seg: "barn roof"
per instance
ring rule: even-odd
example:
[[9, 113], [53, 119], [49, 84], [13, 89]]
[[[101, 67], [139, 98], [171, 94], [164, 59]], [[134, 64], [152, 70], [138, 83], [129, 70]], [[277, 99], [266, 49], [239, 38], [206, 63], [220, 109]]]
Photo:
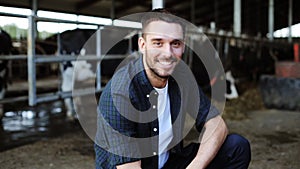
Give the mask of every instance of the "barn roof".
[[[110, 18], [114, 15], [114, 18], [119, 18], [131, 14], [139, 12], [146, 12], [152, 9], [152, 0], [37, 0], [37, 5], [38, 9], [52, 11], [69, 13]], [[176, 13], [177, 15], [190, 21], [194, 20], [194, 24], [198, 26], [209, 26], [213, 20], [216, 24], [217, 28], [229, 31], [232, 30], [233, 24], [233, 12], [234, 0], [215, 0], [211, 1], [205, 0], [165, 0], [164, 3], [166, 8], [170, 9]], [[256, 36], [259, 32], [264, 36], [268, 31], [268, 0], [242, 0], [242, 33]], [[288, 25], [288, 16], [289, 0], [274, 0], [274, 28], [275, 30], [289, 26]], [[30, 8], [32, 7], [30, 0], [1, 0], [0, 5], [3, 6], [15, 7]], [[300, 23], [300, 10], [296, 10], [300, 5], [300, 1], [296, 0], [293, 0], [293, 24]], [[191, 17], [192, 9], [192, 5], [195, 10], [193, 17]], [[111, 7], [114, 2], [114, 8]]]

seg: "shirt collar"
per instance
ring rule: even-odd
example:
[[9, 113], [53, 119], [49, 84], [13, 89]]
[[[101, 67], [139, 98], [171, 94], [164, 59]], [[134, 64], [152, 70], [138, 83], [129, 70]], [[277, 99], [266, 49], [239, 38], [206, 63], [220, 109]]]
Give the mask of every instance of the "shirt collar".
[[151, 84], [146, 74], [145, 68], [143, 64], [143, 56], [141, 56], [137, 61], [134, 66], [135, 66], [136, 71], [134, 72], [138, 73], [134, 76], [133, 81], [143, 86], [145, 90], [146, 90], [148, 94], [149, 93], [153, 90], [154, 90], [154, 89]]

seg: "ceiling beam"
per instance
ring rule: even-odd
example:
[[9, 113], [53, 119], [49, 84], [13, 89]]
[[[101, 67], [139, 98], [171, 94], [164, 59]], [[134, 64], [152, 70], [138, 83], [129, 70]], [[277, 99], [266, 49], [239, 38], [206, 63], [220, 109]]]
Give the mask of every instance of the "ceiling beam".
[[190, 4], [190, 1], [192, 0], [184, 1], [176, 1], [172, 0], [174, 1], [168, 1], [166, 2], [165, 0], [165, 8], [170, 9], [177, 9], [178, 7], [183, 8], [181, 7], [186, 5], [184, 4]]
[[101, 0], [81, 0], [80, 2], [76, 3], [75, 7], [77, 11], [80, 11], [93, 5], [98, 2], [103, 1]]
[[119, 6], [114, 9], [117, 11], [123, 11], [119, 13], [126, 13], [126, 11], [128, 11], [133, 8], [137, 6], [143, 6], [147, 8], [149, 7], [151, 10], [152, 6], [152, 5], [148, 3], [146, 2], [148, 1], [132, 0], [128, 0], [126, 1], [122, 1], [122, 5]]

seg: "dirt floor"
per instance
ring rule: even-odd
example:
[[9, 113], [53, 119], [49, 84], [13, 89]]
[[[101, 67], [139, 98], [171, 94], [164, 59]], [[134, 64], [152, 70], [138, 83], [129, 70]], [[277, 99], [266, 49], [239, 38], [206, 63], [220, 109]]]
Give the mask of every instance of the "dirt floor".
[[[259, 92], [256, 88], [252, 88], [242, 95], [239, 99], [230, 101], [226, 103], [225, 113], [223, 115], [231, 132], [240, 134], [248, 138], [251, 144], [252, 154], [252, 160], [249, 167], [251, 169], [300, 169], [300, 127], [299, 123], [300, 119], [300, 112], [269, 109], [264, 108], [260, 98]], [[42, 169], [87, 169], [94, 168], [94, 160], [93, 143], [81, 129], [53, 138], [40, 140], [33, 143], [0, 152], [0, 168], [3, 169]]]

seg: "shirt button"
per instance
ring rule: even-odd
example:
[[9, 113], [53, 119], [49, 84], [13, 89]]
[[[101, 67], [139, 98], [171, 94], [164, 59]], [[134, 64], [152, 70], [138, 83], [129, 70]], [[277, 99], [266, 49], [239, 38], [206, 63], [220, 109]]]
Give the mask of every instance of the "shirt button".
[[153, 109], [156, 109], [156, 105], [153, 105]]
[[153, 131], [156, 132], [157, 130], [157, 128], [153, 128]]
[[153, 155], [157, 155], [157, 153], [155, 152], [153, 152]]
[[153, 93], [156, 95], [159, 93], [155, 92]]

